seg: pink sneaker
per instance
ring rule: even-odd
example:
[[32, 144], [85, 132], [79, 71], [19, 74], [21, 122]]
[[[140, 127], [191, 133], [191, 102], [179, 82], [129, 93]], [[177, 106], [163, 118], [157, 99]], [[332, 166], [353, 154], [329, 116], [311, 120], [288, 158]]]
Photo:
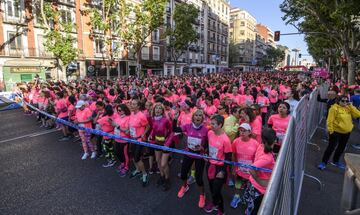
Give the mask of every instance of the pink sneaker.
[[209, 203], [204, 209], [204, 210], [206, 213], [210, 213], [214, 211], [217, 211], [218, 210], [216, 206], [212, 203]]
[[178, 198], [182, 198], [189, 189], [189, 187], [187, 184], [184, 188], [184, 186], [181, 186], [181, 188], [178, 193]]

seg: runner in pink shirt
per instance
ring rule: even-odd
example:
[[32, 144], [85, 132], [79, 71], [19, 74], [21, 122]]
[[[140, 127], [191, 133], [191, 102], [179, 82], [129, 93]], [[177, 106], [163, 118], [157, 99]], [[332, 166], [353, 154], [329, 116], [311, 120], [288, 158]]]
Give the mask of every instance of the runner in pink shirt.
[[[124, 104], [121, 104], [117, 106], [117, 115], [113, 118], [112, 122], [112, 126], [114, 126], [114, 134], [122, 137], [129, 138], [129, 118], [131, 113], [128, 107]], [[120, 162], [120, 165], [116, 168], [119, 173], [120, 177], [125, 177], [127, 174], [129, 170], [129, 157], [128, 152], [129, 144], [124, 140], [115, 139], [115, 144], [114, 148], [115, 154], [118, 158]]]
[[[248, 123], [244, 123], [239, 126], [240, 137], [234, 140], [232, 144], [232, 152], [233, 150], [232, 161], [240, 163], [250, 165], [254, 162], [255, 154], [259, 144], [255, 139], [251, 138], [252, 131], [251, 127]], [[236, 180], [235, 184], [236, 194], [234, 195], [230, 205], [233, 208], [237, 208], [237, 207], [241, 200], [240, 197], [240, 189], [246, 186], [250, 176], [249, 169], [240, 167], [234, 167], [233, 170], [234, 170], [233, 174], [236, 176]]]
[[[140, 141], [146, 141], [146, 135], [150, 128], [148, 120], [145, 114], [140, 111], [140, 107], [139, 100], [135, 99], [131, 99], [130, 105], [132, 112], [130, 116], [129, 123], [129, 127], [130, 137], [135, 140]], [[144, 147], [141, 145], [135, 144], [131, 144], [130, 149], [136, 169], [131, 173], [130, 178], [134, 178], [138, 176], [142, 173], [142, 184], [144, 187], [147, 186], [149, 180], [147, 172], [146, 172], [144, 164], [142, 160], [143, 151]]]
[[[55, 110], [57, 114], [57, 118], [59, 118], [63, 120], [68, 121], [68, 109], [65, 98], [64, 99], [64, 94], [63, 92], [59, 92], [55, 95], [57, 95], [57, 100], [55, 103]], [[68, 128], [66, 125], [62, 124], [60, 125], [64, 136], [60, 139], [58, 140], [61, 141], [67, 141], [70, 139], [69, 134]]]
[[[104, 110], [104, 114], [102, 115], [97, 119], [97, 123], [99, 124], [101, 130], [106, 133], [113, 134], [114, 130], [114, 126], [112, 126], [113, 117], [114, 113], [113, 107], [110, 105], [106, 105]], [[103, 136], [103, 140], [102, 144], [103, 152], [105, 153], [106, 163], [102, 165], [104, 168], [111, 167], [116, 163], [114, 151], [114, 146], [113, 141], [110, 137]]]
[[[164, 106], [160, 103], [156, 103], [153, 108], [151, 112], [151, 116], [152, 126], [150, 134], [148, 138], [150, 142], [160, 145], [164, 145], [167, 139], [170, 135], [172, 131], [171, 123], [169, 119], [165, 116], [165, 110]], [[169, 166], [168, 162], [170, 154], [168, 151], [164, 151], [155, 149], [155, 153], [156, 161], [160, 171], [160, 177], [156, 184], [159, 186], [163, 186], [163, 190], [166, 191], [170, 189], [170, 173]]]
[[[249, 182], [242, 197], [242, 202], [248, 204], [246, 209], [245, 214], [257, 214], [261, 204], [262, 199], [266, 191], [266, 188], [271, 177], [271, 173], [267, 173], [262, 171], [258, 171], [250, 170]], [[273, 153], [273, 147], [276, 140], [276, 134], [274, 130], [270, 128], [264, 128], [262, 132], [262, 143], [257, 149], [255, 156], [254, 161], [251, 165], [259, 168], [263, 168], [271, 170], [275, 167], [275, 157]]]
[[[212, 196], [212, 201], [204, 209], [207, 213], [211, 213], [213, 211], [217, 209], [219, 214], [224, 214], [224, 203], [222, 193], [222, 186], [226, 183], [227, 175], [226, 165], [222, 161], [209, 160], [207, 172], [208, 179]], [[211, 122], [212, 130], [208, 131], [209, 149], [209, 157], [224, 160], [231, 160], [232, 154], [232, 148], [230, 139], [222, 129], [224, 122], [224, 117], [219, 115], [215, 115], [211, 117]]]
[[274, 152], [277, 153], [279, 152], [282, 142], [285, 136], [290, 119], [290, 105], [286, 102], [280, 102], [278, 108], [278, 114], [275, 114], [269, 117], [268, 123], [269, 127], [271, 127], [275, 130], [278, 140], [275, 145], [274, 148]]
[[[92, 112], [88, 107], [87, 109], [86, 104], [84, 101], [80, 100], [76, 103], [75, 109], [76, 108], [75, 114], [75, 118], [74, 123], [81, 127], [83, 127], [91, 129], [92, 127]], [[95, 159], [96, 157], [96, 151], [94, 146], [92, 142], [91, 141], [91, 134], [83, 130], [79, 130], [79, 136], [80, 136], [84, 153], [81, 159], [83, 160], [87, 159], [90, 155], [90, 151], [91, 153], [91, 159]]]
[[270, 102], [268, 98], [264, 96], [265, 92], [264, 90], [260, 90], [257, 96], [256, 103], [260, 106], [261, 110], [262, 125], [265, 125], [266, 121], [267, 111], [268, 113], [268, 108], [270, 104]]

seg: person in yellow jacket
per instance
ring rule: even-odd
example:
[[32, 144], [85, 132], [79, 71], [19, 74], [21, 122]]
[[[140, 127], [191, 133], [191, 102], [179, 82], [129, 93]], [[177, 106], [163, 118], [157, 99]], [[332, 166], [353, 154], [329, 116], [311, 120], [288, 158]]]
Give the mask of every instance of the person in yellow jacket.
[[224, 131], [230, 139], [232, 143], [234, 140], [234, 139], [238, 137], [238, 133], [239, 128], [240, 114], [241, 107], [239, 106], [234, 106], [231, 111], [232, 114], [228, 117], [225, 119], [223, 127]]
[[351, 104], [347, 96], [340, 96], [335, 104], [330, 107], [328, 116], [327, 121], [327, 127], [329, 134], [329, 144], [327, 148], [324, 153], [322, 160], [318, 167], [320, 170], [324, 170], [333, 152], [335, 151], [331, 164], [341, 169], [345, 169], [345, 165], [339, 161], [340, 157], [343, 153], [346, 147], [351, 132], [353, 128], [353, 123], [352, 118], [360, 118], [360, 111]]

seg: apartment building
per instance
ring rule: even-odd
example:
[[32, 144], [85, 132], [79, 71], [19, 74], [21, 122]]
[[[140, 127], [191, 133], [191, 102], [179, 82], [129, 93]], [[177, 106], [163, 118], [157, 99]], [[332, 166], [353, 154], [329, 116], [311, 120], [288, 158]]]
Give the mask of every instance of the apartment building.
[[[37, 73], [44, 79], [48, 78], [66, 80], [68, 75], [79, 77], [92, 76], [107, 76], [106, 69], [106, 64], [110, 64], [110, 76], [135, 75], [136, 67], [136, 60], [133, 54], [133, 50], [126, 51], [121, 43], [120, 39], [115, 38], [111, 45], [111, 48], [120, 47], [115, 53], [110, 63], [110, 56], [105, 55], [108, 48], [101, 36], [102, 32], [89, 26], [90, 20], [90, 15], [83, 12], [90, 7], [100, 7], [102, 0], [57, 0], [56, 5], [61, 15], [60, 16], [61, 21], [75, 23], [76, 25], [72, 33], [75, 39], [74, 45], [79, 51], [79, 55], [76, 60], [67, 66], [68, 74], [64, 74], [57, 66], [57, 61], [51, 53], [47, 52], [44, 46], [45, 39], [44, 38], [45, 33], [42, 24], [39, 1], [33, 0], [8, 0], [6, 1], [1, 1], [0, 22], [0, 87], [4, 81], [7, 89], [8, 91], [14, 83], [21, 81], [31, 81]], [[162, 74], [165, 55], [166, 43], [159, 38], [164, 29], [160, 28], [149, 36], [147, 45], [142, 49], [141, 58], [142, 65], [141, 69], [143, 73]], [[136, 0], [128, 0], [134, 3], [139, 3], [142, 1]]]
[[[167, 51], [166, 61], [164, 65], [164, 75], [172, 74], [195, 73], [207, 73], [221, 71], [228, 67], [228, 35], [229, 27], [230, 5], [228, 1], [222, 0], [188, 0], [187, 3], [192, 4], [200, 11], [198, 19], [194, 27], [198, 33], [198, 40], [189, 46], [188, 50], [180, 57], [176, 71], [175, 72], [174, 64], [170, 56], [170, 50]], [[172, 17], [172, 13], [176, 6], [176, 4], [180, 2], [180, 0], [169, 0], [167, 6], [167, 14], [166, 23], [173, 26], [175, 24]]]
[[230, 14], [230, 38], [233, 42], [238, 50], [237, 59], [234, 59], [235, 65], [242, 70], [248, 71], [252, 67], [256, 64], [256, 41], [262, 39], [260, 38], [257, 39], [256, 27], [256, 21], [255, 17], [248, 12], [239, 8], [232, 8]]
[[266, 43], [269, 47], [273, 47], [276, 48], [276, 44], [274, 40], [274, 33], [270, 28], [265, 25], [259, 23], [259, 24], [256, 25], [256, 29], [258, 33], [259, 34], [264, 38]]

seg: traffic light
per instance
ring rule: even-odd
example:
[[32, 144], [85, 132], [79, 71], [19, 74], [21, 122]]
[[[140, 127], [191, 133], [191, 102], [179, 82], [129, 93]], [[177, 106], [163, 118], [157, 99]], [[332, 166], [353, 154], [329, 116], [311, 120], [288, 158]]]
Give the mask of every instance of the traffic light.
[[275, 31], [274, 36], [274, 41], [279, 41], [280, 39], [280, 31]]
[[302, 56], [301, 52], [299, 55], [299, 58], [303, 57]]

